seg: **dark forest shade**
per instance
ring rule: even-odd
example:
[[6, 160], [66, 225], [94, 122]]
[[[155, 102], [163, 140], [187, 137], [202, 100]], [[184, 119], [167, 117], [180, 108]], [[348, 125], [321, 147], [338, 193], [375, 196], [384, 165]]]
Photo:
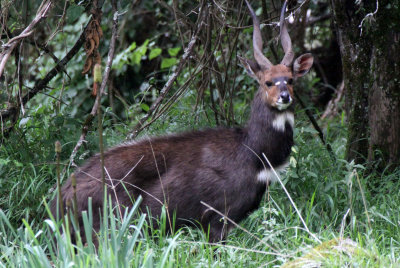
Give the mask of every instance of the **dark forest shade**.
[[[240, 59], [250, 76], [257, 80], [259, 87], [252, 103], [250, 119], [244, 128], [218, 128], [147, 139], [119, 146], [111, 149], [104, 154], [106, 173], [106, 183], [114, 206], [118, 204], [124, 207], [132, 207], [132, 201], [141, 195], [143, 200], [140, 206], [143, 212], [150, 210], [156, 226], [163, 204], [168, 208], [168, 214], [176, 216], [175, 228], [192, 223], [198, 223], [206, 230], [210, 230], [210, 241], [223, 240], [233, 225], [221, 219], [221, 215], [206, 207], [203, 202], [226, 215], [235, 222], [239, 222], [258, 206], [269, 182], [274, 179], [271, 168], [264, 159], [264, 154], [275, 169], [280, 170], [285, 167], [293, 142], [293, 127], [294, 123], [293, 104], [293, 80], [307, 73], [313, 62], [311, 54], [305, 54], [296, 59], [291, 69], [288, 59], [292, 61], [292, 55], [285, 56], [283, 64], [271, 65], [268, 59], [260, 56], [262, 40], [256, 39], [261, 37], [258, 22], [249, 4], [254, 23], [253, 46], [258, 48], [255, 62], [247, 59]], [[103, 204], [103, 194], [102, 190], [100, 156], [96, 155], [76, 171], [78, 213], [88, 209], [88, 198], [92, 197], [94, 219], [94, 229], [99, 230], [99, 213]], [[62, 188], [63, 203], [67, 204], [74, 197], [70, 178]], [[286, 36], [282, 39], [285, 43], [285, 52], [292, 53], [291, 43], [282, 14], [281, 21], [284, 25], [281, 30]], [[57, 202], [53, 201], [51, 205], [52, 214], [56, 214]], [[82, 219], [79, 223], [82, 231]], [[112, 184], [117, 187], [111, 189]]]
[[[366, 160], [375, 162], [371, 167], [377, 167], [376, 171], [383, 172], [394, 169], [400, 165], [400, 81], [399, 77], [400, 71], [400, 21], [399, 17], [400, 11], [399, 1], [379, 1], [379, 6], [377, 1], [362, 1], [361, 6], [354, 1], [346, 0], [332, 0], [331, 5], [340, 47], [343, 70], [348, 130], [346, 157], [348, 161], [356, 160], [354, 162], [364, 164]], [[375, 183], [380, 183], [380, 175]]]

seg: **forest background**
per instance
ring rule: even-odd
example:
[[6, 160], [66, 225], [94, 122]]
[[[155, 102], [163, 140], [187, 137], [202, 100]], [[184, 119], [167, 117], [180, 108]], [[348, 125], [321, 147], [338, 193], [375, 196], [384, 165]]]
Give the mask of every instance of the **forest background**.
[[[54, 187], [58, 174], [63, 181], [86, 159], [99, 151], [100, 146], [108, 148], [132, 139], [217, 126], [245, 125], [256, 85], [239, 64], [238, 56], [252, 58], [252, 23], [244, 1], [224, 0], [202, 1], [158, 1], [90, 0], [75, 1], [1, 0], [0, 5], [0, 118], [1, 122], [0, 175], [0, 265], [6, 267], [18, 266], [37, 267], [70, 265], [83, 266], [222, 266], [275, 266], [298, 267], [304, 265], [382, 267], [396, 266], [400, 257], [400, 183], [400, 52], [400, 1], [324, 0], [289, 1], [287, 16], [295, 55], [310, 52], [316, 57], [311, 73], [296, 82], [296, 120], [295, 141], [287, 174], [269, 188], [260, 208], [231, 232], [225, 244], [209, 244], [202, 231], [191, 228], [178, 230], [171, 235], [147, 225], [146, 216], [133, 209], [125, 215], [108, 214], [105, 226], [99, 234], [103, 242], [97, 249], [91, 245], [75, 245], [58, 231], [60, 227], [49, 215], [45, 205], [55, 195]], [[277, 63], [283, 54], [279, 41], [279, 14], [282, 4], [281, 0], [262, 0], [250, 2], [261, 20], [266, 57]], [[61, 151], [54, 147], [56, 142], [61, 143]]]

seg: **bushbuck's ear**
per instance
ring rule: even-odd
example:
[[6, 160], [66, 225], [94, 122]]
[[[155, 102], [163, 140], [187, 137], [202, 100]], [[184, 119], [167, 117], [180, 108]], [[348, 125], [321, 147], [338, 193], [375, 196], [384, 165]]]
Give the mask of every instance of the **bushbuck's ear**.
[[239, 56], [238, 57], [241, 63], [246, 70], [250, 77], [254, 78], [254, 79], [258, 80], [258, 78], [257, 74], [261, 69], [259, 65], [254, 61], [246, 59], [247, 58], [243, 58]]
[[293, 68], [293, 73], [295, 78], [301, 77], [307, 73], [309, 71], [313, 64], [313, 57], [311, 53], [307, 53], [300, 56], [294, 61]]

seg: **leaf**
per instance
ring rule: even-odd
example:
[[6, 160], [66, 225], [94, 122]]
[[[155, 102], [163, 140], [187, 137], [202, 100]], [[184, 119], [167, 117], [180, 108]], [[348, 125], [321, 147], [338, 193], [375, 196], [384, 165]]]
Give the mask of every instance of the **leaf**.
[[141, 46], [137, 48], [137, 52], [142, 56], [144, 56], [146, 54], [147, 50], [147, 46], [149, 42], [148, 38]]
[[84, 7], [82, 6], [74, 5], [70, 5], [69, 9], [68, 7], [67, 18], [67, 23], [70, 24], [74, 24], [72, 23], [80, 17], [81, 17], [84, 12]]
[[123, 51], [125, 52], [132, 51], [136, 48], [136, 45], [137, 47], [136, 42], [134, 42], [128, 47], [127, 51]]
[[130, 64], [133, 65], [139, 65], [141, 60], [141, 55], [136, 51], [134, 52], [130, 55]]
[[140, 60], [141, 62], [142, 56], [143, 56], [146, 54], [147, 50], [147, 46], [149, 42], [148, 38], [143, 44], [134, 51], [133, 52], [130, 56], [131, 64], [134, 65], [140, 65]]
[[149, 110], [149, 106], [147, 104], [143, 103], [141, 103], [140, 106], [145, 112], [148, 112]]
[[290, 162], [291, 166], [296, 167], [297, 165], [297, 161], [292, 155], [290, 158]]
[[162, 50], [159, 48], [154, 48], [152, 49], [151, 50], [149, 56], [149, 60], [151, 60], [155, 58], [161, 54]]
[[172, 57], [178, 56], [177, 55], [181, 49], [180, 47], [175, 47], [177, 48], [169, 48], [168, 51], [169, 55]]
[[168, 68], [176, 64], [177, 62], [177, 58], [173, 57], [174, 58], [163, 58], [161, 64], [161, 69]]
[[0, 166], [6, 165], [12, 160], [7, 159], [0, 159]]

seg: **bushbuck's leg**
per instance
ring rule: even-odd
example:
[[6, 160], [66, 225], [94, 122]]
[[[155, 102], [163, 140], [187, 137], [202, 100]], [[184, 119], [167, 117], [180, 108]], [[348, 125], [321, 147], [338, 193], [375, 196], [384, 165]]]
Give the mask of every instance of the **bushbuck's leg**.
[[218, 215], [218, 216], [213, 219], [210, 223], [209, 238], [210, 243], [219, 242], [225, 243], [226, 242], [226, 238], [229, 232], [232, 228], [232, 224], [226, 221]]

